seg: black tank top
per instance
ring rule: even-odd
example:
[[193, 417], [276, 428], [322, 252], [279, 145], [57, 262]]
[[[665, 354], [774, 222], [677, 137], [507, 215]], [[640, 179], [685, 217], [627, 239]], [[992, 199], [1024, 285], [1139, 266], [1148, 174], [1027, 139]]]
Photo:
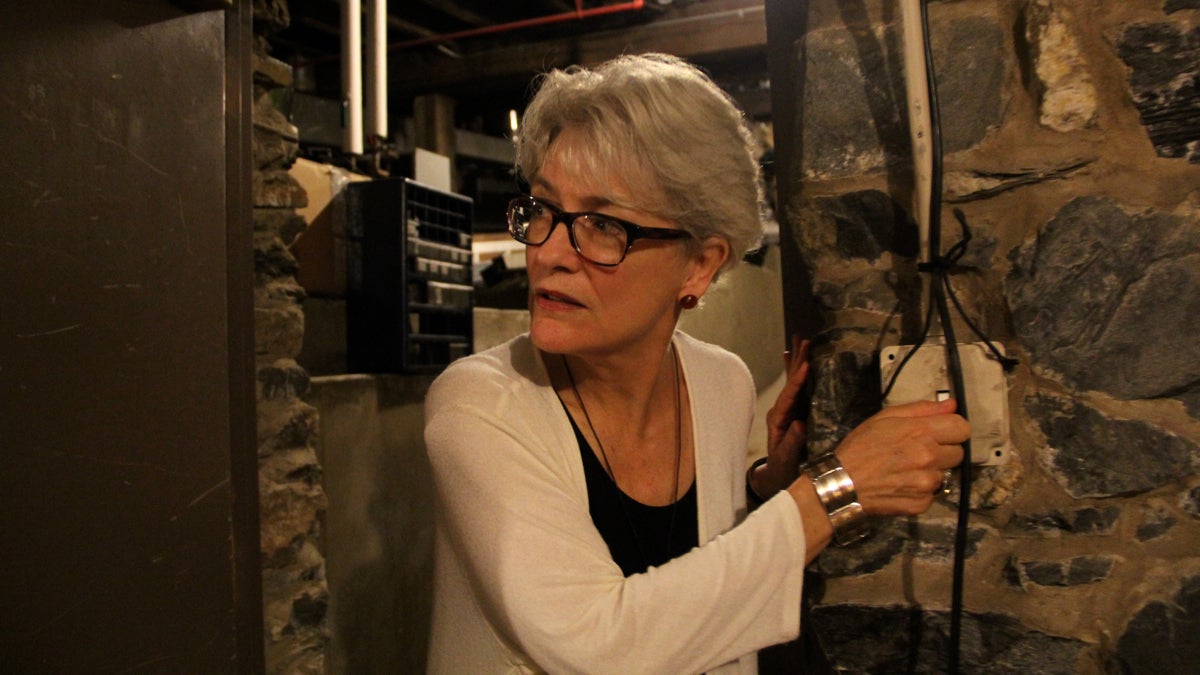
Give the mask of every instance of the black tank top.
[[613, 559], [627, 577], [664, 563], [689, 551], [698, 545], [697, 507], [695, 481], [675, 505], [651, 506], [643, 504], [625, 494], [613, 481], [572, 418], [571, 423], [580, 449], [587, 485], [590, 515], [595, 526], [606, 543]]

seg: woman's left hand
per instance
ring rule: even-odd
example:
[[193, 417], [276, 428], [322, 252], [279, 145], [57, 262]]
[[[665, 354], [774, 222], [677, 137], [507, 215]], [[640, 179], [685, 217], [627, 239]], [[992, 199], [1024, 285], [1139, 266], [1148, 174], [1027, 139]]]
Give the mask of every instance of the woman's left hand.
[[807, 379], [810, 367], [809, 358], [810, 342], [794, 335], [792, 339], [792, 350], [784, 352], [785, 368], [787, 376], [784, 386], [766, 417], [768, 436], [768, 454], [766, 464], [758, 468], [751, 479], [752, 485], [756, 493], [763, 497], [769, 497], [791, 484], [796, 479], [802, 451], [805, 441], [805, 421], [795, 417], [795, 403]]

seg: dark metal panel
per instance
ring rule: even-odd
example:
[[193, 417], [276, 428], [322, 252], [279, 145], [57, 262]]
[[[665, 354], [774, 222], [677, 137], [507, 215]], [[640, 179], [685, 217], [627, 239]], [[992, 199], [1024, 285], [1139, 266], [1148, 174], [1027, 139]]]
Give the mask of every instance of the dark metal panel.
[[232, 395], [233, 367], [227, 239], [226, 18], [222, 10], [188, 14], [163, 2], [49, 0], [36, 3], [4, 3], [0, 16], [0, 201], [0, 374], [0, 541], [4, 541], [0, 583], [0, 663], [7, 672], [228, 671], [237, 660], [234, 574], [235, 504], [231, 466], [237, 401]]
[[229, 455], [233, 503], [232, 526], [237, 673], [260, 673], [265, 670], [258, 476], [254, 312], [253, 179], [252, 123], [253, 115], [253, 3], [242, 1], [225, 14], [225, 74], [226, 262], [228, 285], [228, 382], [230, 397]]
[[781, 231], [781, 257], [786, 331], [788, 335], [798, 334], [807, 338], [813, 337], [822, 327], [821, 311], [812, 294], [810, 274], [798, 249], [794, 223], [787, 208], [802, 192], [802, 144], [805, 59], [804, 43], [809, 23], [810, 3], [791, 0], [766, 0], [765, 5], [767, 29], [767, 56], [771, 85], [771, 102], [775, 133], [776, 213]]

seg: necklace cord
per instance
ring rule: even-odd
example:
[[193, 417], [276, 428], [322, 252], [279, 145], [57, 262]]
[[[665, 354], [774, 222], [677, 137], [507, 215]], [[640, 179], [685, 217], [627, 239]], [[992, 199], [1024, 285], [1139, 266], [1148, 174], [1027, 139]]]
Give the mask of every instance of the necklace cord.
[[[618, 502], [631, 532], [640, 557], [647, 568], [649, 564], [632, 518], [629, 513], [625, 502], [632, 499], [621, 488], [609, 461], [602, 442], [595, 429], [588, 410], [580, 394], [566, 355], [561, 355], [562, 362], [574, 395], [579, 405], [589, 429], [598, 447], [605, 469], [617, 490], [619, 497]], [[677, 511], [682, 448], [681, 397], [681, 389], [678, 354], [672, 344], [672, 357], [675, 389], [676, 445], [673, 490], [671, 497], [671, 509], [666, 541], [667, 554], [670, 555], [675, 517]]]

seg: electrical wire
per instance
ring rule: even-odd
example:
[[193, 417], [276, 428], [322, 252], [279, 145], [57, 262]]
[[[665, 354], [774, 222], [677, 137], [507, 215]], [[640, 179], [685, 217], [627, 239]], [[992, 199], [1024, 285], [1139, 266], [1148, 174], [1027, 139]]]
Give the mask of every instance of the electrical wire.
[[[931, 126], [930, 140], [932, 157], [931, 184], [929, 212], [928, 265], [923, 269], [932, 273], [929, 285], [931, 293], [930, 302], [936, 306], [944, 338], [948, 371], [953, 391], [957, 401], [957, 413], [969, 420], [969, 415], [961, 364], [947, 300], [948, 274], [955, 261], [966, 249], [966, 236], [961, 239], [952, 259], [941, 256], [941, 196], [943, 185], [943, 153], [939, 105], [928, 17], [928, 0], [921, 3], [921, 18], [929, 98], [928, 102]], [[970, 511], [971, 463], [970, 438], [963, 442], [964, 455], [959, 467], [960, 495], [954, 549], [948, 656], [948, 671], [953, 675], [959, 673], [965, 556]]]

